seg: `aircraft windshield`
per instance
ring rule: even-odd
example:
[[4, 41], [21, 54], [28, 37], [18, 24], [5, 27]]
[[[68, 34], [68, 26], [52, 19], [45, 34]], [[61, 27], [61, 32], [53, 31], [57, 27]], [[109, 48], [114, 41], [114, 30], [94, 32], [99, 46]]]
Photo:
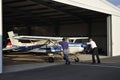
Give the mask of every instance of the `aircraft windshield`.
[[75, 43], [82, 43], [82, 40], [80, 39], [76, 39]]

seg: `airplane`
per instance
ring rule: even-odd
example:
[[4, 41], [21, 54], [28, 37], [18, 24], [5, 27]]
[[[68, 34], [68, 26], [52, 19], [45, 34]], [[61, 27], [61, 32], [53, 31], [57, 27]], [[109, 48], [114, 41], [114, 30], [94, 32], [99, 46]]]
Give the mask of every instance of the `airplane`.
[[[48, 61], [50, 62], [54, 62], [54, 57], [53, 59], [54, 53], [61, 54], [62, 54], [63, 48], [62, 50], [61, 44], [60, 46], [58, 42], [62, 41], [63, 37], [52, 37], [36, 36], [16, 36], [13, 31], [9, 31], [8, 34], [10, 41], [4, 49], [3, 47], [3, 51], [12, 52], [28, 52], [32, 53], [30, 52], [35, 53], [44, 53], [48, 55], [49, 57]], [[75, 62], [79, 62], [79, 58], [76, 55], [76, 53], [83, 52], [85, 48], [87, 45], [83, 43], [79, 42], [80, 41], [84, 39], [88, 39], [88, 37], [69, 37], [68, 40], [69, 50], [69, 54], [75, 55]]]

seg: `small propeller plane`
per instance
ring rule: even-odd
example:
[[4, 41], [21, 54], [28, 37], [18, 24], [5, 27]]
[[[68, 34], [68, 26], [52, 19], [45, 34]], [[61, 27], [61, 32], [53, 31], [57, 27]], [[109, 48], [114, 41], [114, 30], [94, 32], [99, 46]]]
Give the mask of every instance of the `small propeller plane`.
[[[59, 53], [61, 54], [63, 50], [61, 46], [58, 42], [62, 41], [63, 37], [51, 37], [35, 36], [16, 36], [13, 31], [9, 31], [8, 34], [10, 41], [4, 49], [3, 47], [3, 51], [7, 51], [18, 52], [29, 52], [40, 53], [44, 53], [49, 55], [50, 56], [49, 59], [49, 62], [53, 62], [54, 60], [52, 56], [51, 58], [52, 55], [53, 56], [53, 53]], [[88, 37], [69, 37], [68, 40], [69, 50], [69, 54], [75, 54], [81, 52], [83, 52], [85, 47], [86, 47], [86, 44], [79, 42], [79, 41], [84, 39], [88, 39]], [[75, 59], [76, 62], [80, 61], [79, 60], [79, 58], [75, 55], [76, 58]]]

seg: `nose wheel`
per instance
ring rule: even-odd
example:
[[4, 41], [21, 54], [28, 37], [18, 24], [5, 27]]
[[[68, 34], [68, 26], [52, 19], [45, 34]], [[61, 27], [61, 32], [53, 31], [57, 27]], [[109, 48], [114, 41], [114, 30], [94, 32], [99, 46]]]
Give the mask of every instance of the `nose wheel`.
[[49, 56], [48, 61], [49, 63], [53, 63], [54, 61], [54, 55], [51, 53], [47, 55]]
[[71, 55], [73, 56], [69, 57], [71, 60], [75, 62], [79, 62], [81, 60], [75, 55]]
[[75, 62], [79, 62], [80, 60], [78, 56], [80, 55], [76, 53], [77, 54], [72, 55], [72, 60]]

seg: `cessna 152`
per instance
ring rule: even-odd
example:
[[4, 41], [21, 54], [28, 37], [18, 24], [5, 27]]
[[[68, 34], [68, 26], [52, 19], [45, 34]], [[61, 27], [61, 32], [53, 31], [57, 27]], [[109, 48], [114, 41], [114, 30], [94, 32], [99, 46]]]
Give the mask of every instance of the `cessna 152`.
[[[3, 51], [8, 51], [23, 52], [30, 52], [41, 53], [45, 53], [49, 55], [50, 57], [49, 58], [49, 63], [52, 60], [52, 63], [54, 59], [53, 59], [54, 58], [50, 56], [52, 55], [54, 54], [52, 53], [61, 53], [63, 49], [62, 49], [61, 45], [58, 44], [58, 42], [62, 40], [62, 37], [51, 37], [35, 36], [14, 36], [16, 35], [12, 32], [14, 31], [10, 31], [9, 33], [8, 31], [8, 34], [10, 41], [6, 47], [6, 48], [3, 49]], [[68, 38], [69, 50], [69, 54], [75, 54], [79, 52], [83, 52], [85, 47], [86, 47], [86, 44], [84, 44], [76, 41], [84, 39], [88, 39], [88, 37], [70, 37]], [[76, 57], [75, 61], [79, 61], [79, 59], [76, 55], [75, 57]], [[27, 44], [26, 42], [27, 40]], [[29, 44], [28, 42], [29, 40]]]

